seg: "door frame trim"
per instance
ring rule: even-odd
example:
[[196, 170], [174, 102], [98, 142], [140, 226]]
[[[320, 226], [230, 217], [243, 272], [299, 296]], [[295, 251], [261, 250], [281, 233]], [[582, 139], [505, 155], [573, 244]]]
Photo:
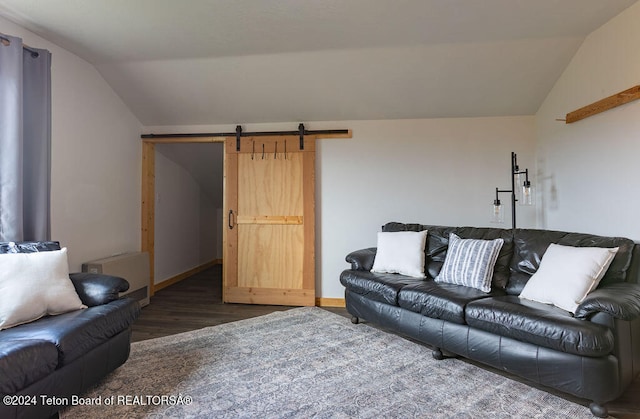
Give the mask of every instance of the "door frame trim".
[[[154, 270], [155, 250], [155, 144], [165, 144], [214, 143], [224, 143], [227, 137], [212, 137], [208, 136], [194, 137], [166, 137], [142, 138], [142, 166], [141, 211], [141, 251], [148, 251], [149, 259], [150, 274], [149, 283], [149, 296], [153, 296], [157, 290], [163, 288], [155, 286], [155, 274]], [[223, 230], [223, 248], [226, 241], [224, 229]], [[224, 167], [223, 169], [223, 179], [224, 177]]]
[[[157, 290], [155, 286], [154, 260], [155, 254], [155, 144], [196, 143], [225, 143], [228, 138], [236, 138], [235, 134], [228, 136], [222, 136], [211, 134], [196, 134], [164, 134], [160, 135], [146, 134], [141, 135], [142, 143], [142, 164], [141, 205], [141, 251], [146, 251], [149, 255], [150, 276], [149, 281], [149, 296], [153, 296]], [[327, 138], [340, 139], [352, 138], [352, 129], [345, 130], [305, 131], [304, 137], [313, 137], [314, 141]], [[226, 176], [226, 155], [223, 164], [223, 207], [226, 208], [227, 193]], [[223, 234], [223, 250], [226, 246], [227, 240], [227, 230], [225, 226], [225, 217], [223, 216], [222, 224]], [[242, 133], [247, 135], [252, 133]], [[225, 265], [223, 262], [223, 270]]]

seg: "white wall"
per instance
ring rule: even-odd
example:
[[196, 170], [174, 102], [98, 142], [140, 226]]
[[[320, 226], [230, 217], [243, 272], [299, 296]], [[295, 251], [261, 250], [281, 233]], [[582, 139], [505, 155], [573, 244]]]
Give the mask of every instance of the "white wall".
[[0, 17], [0, 32], [20, 37], [29, 45], [38, 48], [45, 48], [52, 52], [52, 215], [52, 239], [60, 241], [62, 245], [68, 247], [71, 271], [78, 271], [82, 262], [126, 251], [140, 250], [141, 125], [92, 65], [67, 51]]
[[[339, 281], [340, 272], [348, 267], [344, 259], [347, 253], [357, 249], [376, 246], [376, 232], [388, 221], [410, 222], [426, 224], [464, 226], [492, 226], [489, 222], [490, 211], [495, 195], [495, 187], [510, 189], [510, 151], [518, 153], [520, 167], [533, 169], [534, 157], [534, 117], [489, 118], [376, 121], [350, 122], [345, 126], [353, 130], [353, 138], [349, 140], [320, 140], [318, 154], [318, 275], [321, 279], [317, 291], [323, 298], [342, 298], [344, 290]], [[535, 209], [531, 207], [518, 208], [518, 227], [535, 227]], [[510, 227], [511, 220], [509, 211], [505, 217], [506, 229]], [[509, 194], [500, 196], [504, 204], [509, 202]]]
[[620, 235], [640, 241], [640, 226], [638, 222], [640, 165], [637, 160], [640, 155], [640, 101], [633, 102], [571, 124], [556, 122], [555, 118], [564, 118], [565, 114], [603, 98], [627, 89], [640, 83], [640, 55], [637, 50], [640, 43], [640, 3], [637, 3], [589, 35], [551, 91], [536, 115], [538, 164], [540, 171], [539, 180], [544, 180], [539, 224], [541, 228], [578, 231], [606, 235]]
[[200, 187], [190, 173], [183, 167], [169, 159], [156, 149], [155, 174], [155, 254], [154, 271], [156, 284], [180, 274], [212, 260], [216, 251], [215, 240], [215, 231], [211, 229], [210, 222], [201, 221], [213, 219], [212, 215], [217, 212], [210, 199], [202, 194]]
[[[489, 217], [496, 187], [509, 189], [510, 151], [518, 153], [520, 166], [534, 171], [535, 129], [532, 117], [464, 118], [413, 120], [318, 122], [306, 124], [307, 129], [353, 129], [353, 139], [324, 139], [318, 141], [316, 157], [316, 246], [317, 296], [327, 298], [342, 298], [344, 291], [338, 276], [347, 266], [344, 258], [350, 251], [376, 245], [376, 233], [385, 222], [394, 221], [450, 225], [490, 226]], [[233, 132], [236, 126], [198, 126], [146, 127], [145, 131], [158, 133]], [[243, 131], [297, 130], [297, 123], [265, 124], [243, 125]], [[535, 227], [535, 208], [522, 207], [518, 211], [519, 227]], [[508, 212], [505, 227], [510, 227], [510, 216]], [[508, 203], [509, 195], [502, 195], [504, 202]]]
[[[307, 124], [307, 129], [351, 128], [353, 139], [328, 139], [319, 141], [317, 156], [317, 295], [327, 298], [342, 298], [343, 290], [338, 280], [339, 273], [346, 267], [344, 256], [354, 249], [375, 245], [375, 234], [383, 223], [394, 220], [398, 221], [458, 225], [487, 225], [495, 187], [509, 188], [509, 153], [516, 150], [522, 167], [534, 168], [535, 133], [533, 116], [495, 118], [322, 122]], [[22, 37], [28, 44], [49, 49], [53, 54], [53, 143], [52, 236], [70, 248], [71, 270], [77, 270], [82, 262], [120, 252], [140, 249], [140, 210], [141, 148], [139, 123], [91, 65], [66, 51], [7, 21], [0, 20], [3, 32]], [[144, 132], [187, 132], [234, 131], [235, 125], [203, 126], [145, 127]], [[244, 130], [296, 130], [297, 122], [283, 124], [243, 125]], [[533, 209], [525, 208], [519, 211], [519, 227], [535, 226]]]
[[200, 199], [199, 218], [200, 222], [199, 253], [199, 264], [203, 264], [222, 258], [222, 229], [220, 224], [222, 208], [217, 208], [213, 198], [202, 192], [201, 188], [200, 195]]

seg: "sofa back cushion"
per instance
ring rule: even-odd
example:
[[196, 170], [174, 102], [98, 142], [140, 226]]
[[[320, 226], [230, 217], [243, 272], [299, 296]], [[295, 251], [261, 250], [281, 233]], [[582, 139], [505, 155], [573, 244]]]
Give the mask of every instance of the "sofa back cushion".
[[619, 248], [604, 277], [600, 282], [600, 286], [618, 282], [624, 282], [630, 265], [634, 244], [630, 239], [618, 237], [607, 237], [588, 234], [544, 230], [526, 229], [516, 229], [513, 238], [513, 257], [511, 261], [511, 274], [506, 289], [507, 293], [513, 295], [519, 295], [531, 276], [537, 271], [543, 256], [550, 244], [554, 243], [560, 245], [578, 247], [588, 247]]
[[508, 283], [510, 273], [509, 268], [513, 253], [512, 230], [492, 228], [460, 227], [439, 226], [391, 222], [383, 225], [382, 230], [386, 232], [407, 231], [419, 231], [428, 230], [427, 241], [425, 248], [425, 272], [429, 277], [434, 278], [439, 274], [445, 260], [448, 248], [450, 234], [453, 233], [463, 239], [474, 239], [491, 240], [502, 238], [504, 242], [495, 265], [492, 282], [493, 288], [504, 289]]
[[[633, 241], [627, 238], [598, 236], [590, 234], [531, 229], [508, 229], [440, 226], [390, 222], [381, 227], [384, 232], [405, 231], [417, 231], [428, 230], [427, 241], [425, 248], [425, 273], [433, 279], [439, 274], [447, 254], [449, 237], [452, 232], [462, 238], [490, 240], [503, 237], [504, 243], [495, 266], [492, 283], [493, 287], [506, 290], [508, 294], [519, 295], [529, 279], [537, 270], [543, 255], [551, 243], [577, 247], [620, 247], [599, 286], [626, 281], [635, 245]], [[640, 257], [634, 272], [638, 273], [628, 280], [640, 281]], [[636, 252], [640, 256], [640, 250]]]

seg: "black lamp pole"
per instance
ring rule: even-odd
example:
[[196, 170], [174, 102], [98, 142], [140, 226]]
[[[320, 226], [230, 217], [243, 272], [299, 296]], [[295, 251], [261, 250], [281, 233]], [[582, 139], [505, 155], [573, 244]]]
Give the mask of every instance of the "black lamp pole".
[[516, 203], [517, 201], [515, 191], [515, 176], [519, 169], [517, 163], [517, 157], [515, 152], [511, 152], [511, 184], [512, 206], [512, 228], [515, 229], [516, 227]]
[[521, 174], [525, 174], [525, 181], [523, 186], [530, 187], [530, 182], [528, 176], [528, 169], [525, 169], [525, 171], [520, 171], [517, 162], [517, 156], [515, 152], [511, 152], [511, 188], [510, 190], [501, 190], [498, 188], [496, 188], [496, 197], [494, 201], [494, 205], [500, 206], [499, 193], [511, 193], [512, 213], [512, 228], [515, 229], [516, 227], [516, 203], [518, 200], [516, 197], [516, 185], [515, 181], [516, 175]]

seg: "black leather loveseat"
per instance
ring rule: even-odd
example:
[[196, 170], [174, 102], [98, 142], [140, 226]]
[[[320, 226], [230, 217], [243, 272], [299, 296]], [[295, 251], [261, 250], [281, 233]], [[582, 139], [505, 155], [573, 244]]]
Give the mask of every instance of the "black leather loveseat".
[[[345, 288], [346, 306], [355, 323], [363, 319], [432, 346], [436, 360], [452, 354], [472, 359], [548, 387], [591, 401], [590, 407], [594, 416], [607, 416], [606, 402], [617, 399], [640, 372], [640, 286], [638, 280], [639, 248], [631, 240], [583, 234], [541, 230], [430, 226], [417, 224], [389, 223], [383, 226], [383, 232], [428, 230], [425, 249], [425, 279], [398, 274], [370, 272], [376, 256], [376, 248], [363, 249], [349, 254], [346, 259], [352, 267], [342, 273], [340, 279]], [[576, 247], [619, 248], [598, 288], [587, 295], [574, 314], [550, 305], [518, 298], [524, 286], [539, 267], [543, 256], [551, 243]], [[465, 286], [433, 281], [440, 272], [446, 257], [451, 232], [462, 238], [487, 240], [501, 238], [505, 241], [496, 260], [490, 293]]]
[[[119, 293], [127, 290], [129, 286], [126, 280], [117, 277], [85, 273], [73, 273], [70, 277], [81, 301], [88, 308], [48, 317], [0, 331], [0, 418], [48, 418], [65, 407], [74, 403], [74, 397], [82, 397], [83, 392], [126, 361], [130, 350], [131, 326], [141, 310], [137, 301], [127, 298], [119, 298]], [[0, 253], [59, 250], [58, 242], [32, 242], [28, 243], [0, 243]]]

